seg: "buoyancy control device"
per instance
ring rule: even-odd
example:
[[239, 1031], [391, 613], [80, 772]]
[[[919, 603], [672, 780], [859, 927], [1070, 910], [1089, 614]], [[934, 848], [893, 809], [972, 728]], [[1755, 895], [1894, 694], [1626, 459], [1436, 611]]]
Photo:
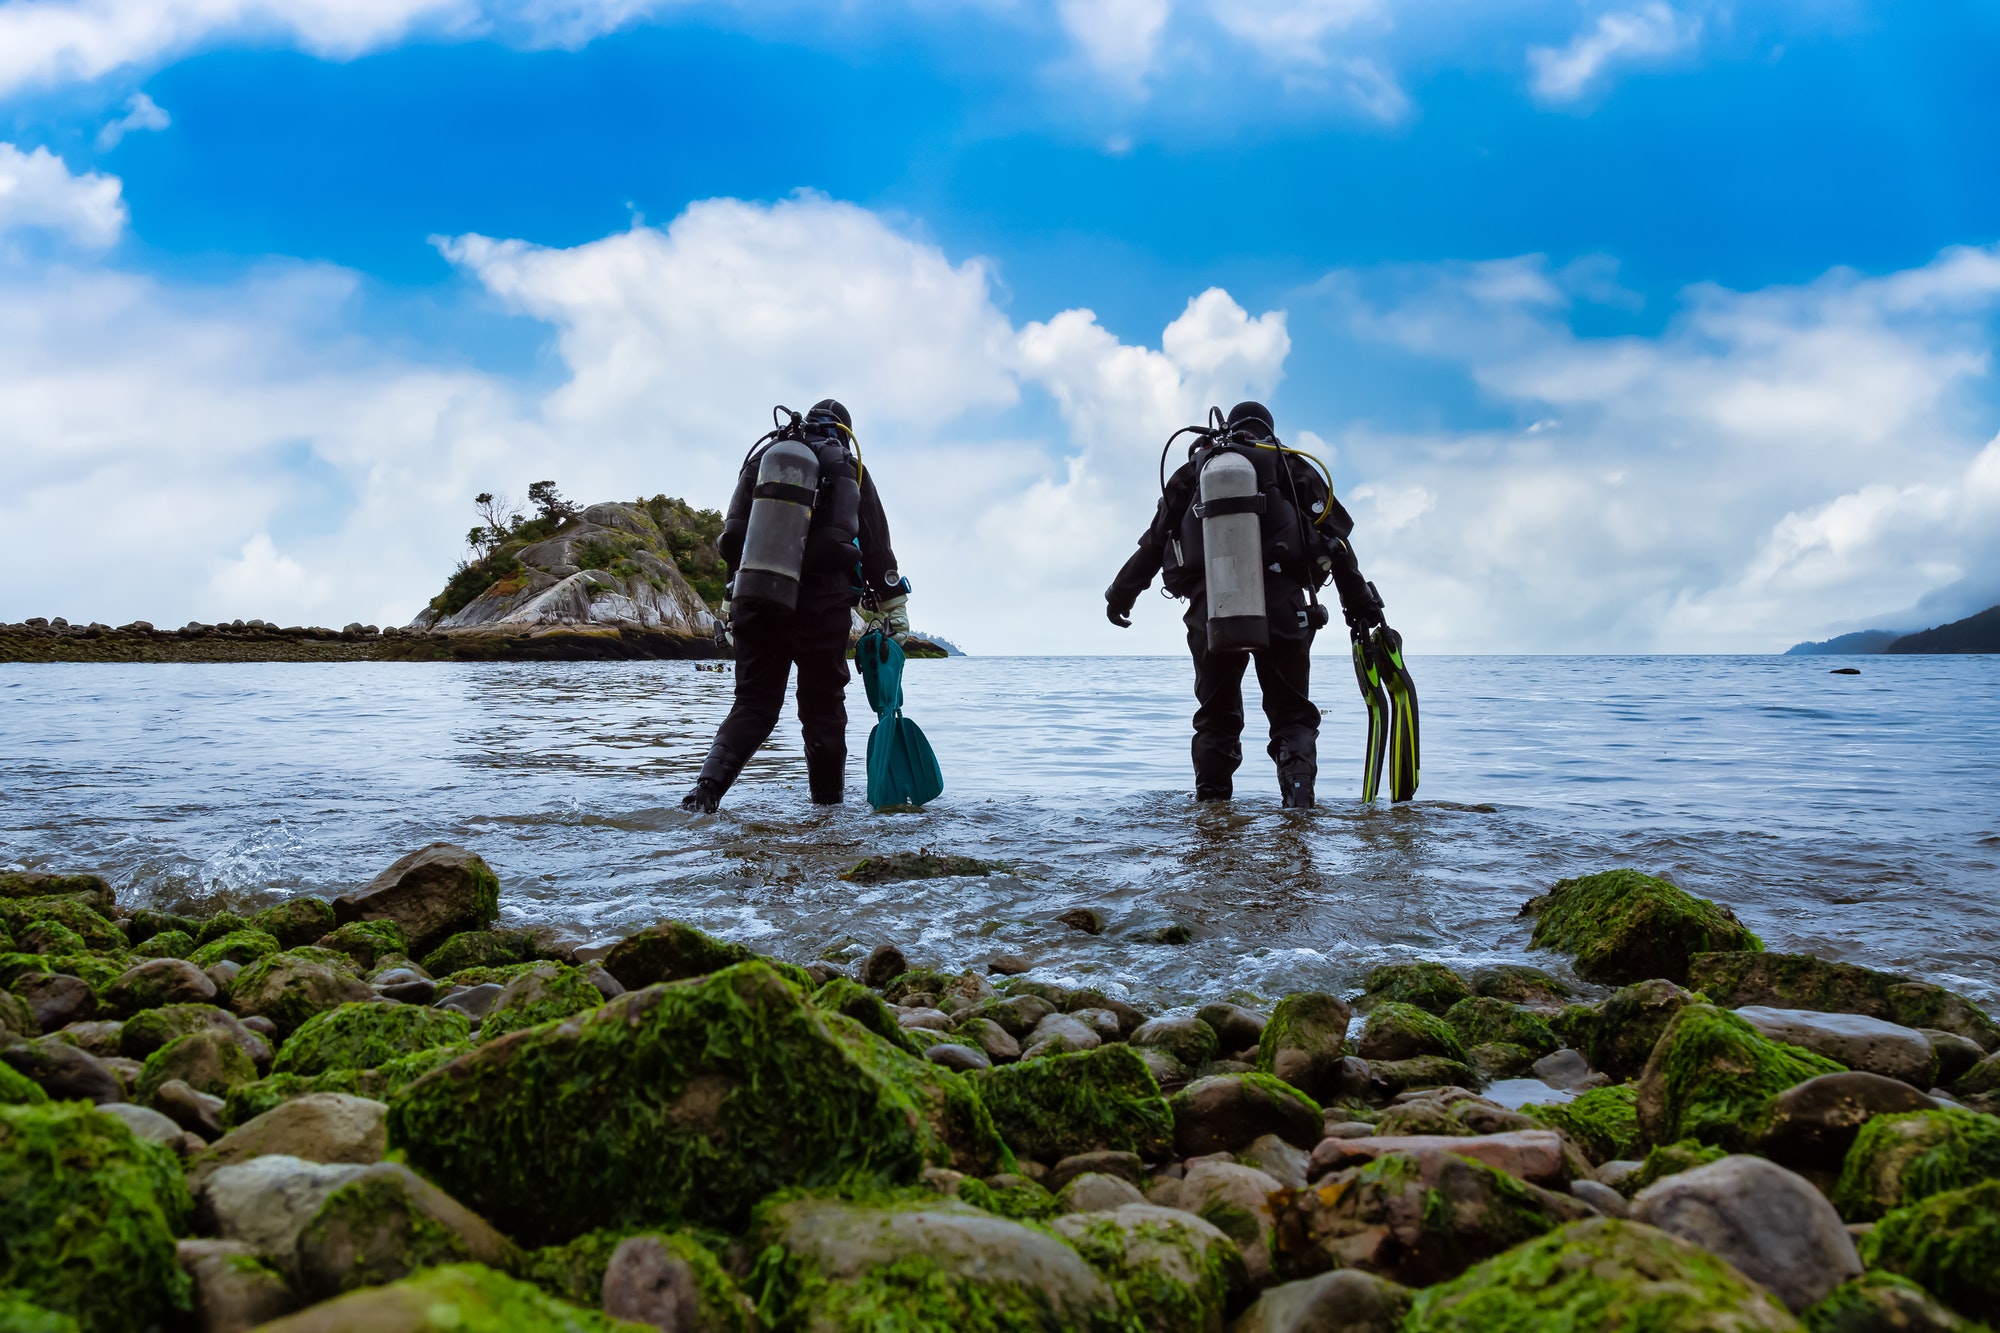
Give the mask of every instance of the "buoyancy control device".
[[772, 441], [760, 455], [741, 559], [732, 584], [732, 601], [768, 604], [788, 611], [796, 609], [815, 507], [819, 496], [820, 462], [817, 451], [804, 440], [788, 433]]
[[1261, 518], [1267, 507], [1267, 498], [1259, 482], [1258, 468], [1248, 458], [1232, 450], [1217, 450], [1204, 462], [1199, 474], [1199, 499], [1193, 508], [1200, 521], [1207, 603], [1207, 634], [1209, 651], [1242, 651], [1268, 647], [1269, 637], [1264, 580], [1264, 541]]

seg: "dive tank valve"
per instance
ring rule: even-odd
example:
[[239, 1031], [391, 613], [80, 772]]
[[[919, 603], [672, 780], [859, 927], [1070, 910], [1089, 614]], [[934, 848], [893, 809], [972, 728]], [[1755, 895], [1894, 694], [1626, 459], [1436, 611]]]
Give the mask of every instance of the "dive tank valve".
[[1196, 512], [1201, 521], [1208, 617], [1207, 628], [1209, 651], [1245, 651], [1269, 646], [1262, 552], [1261, 515], [1266, 508], [1255, 465], [1241, 454], [1225, 450], [1214, 453], [1201, 469]]
[[789, 611], [797, 608], [801, 573], [819, 480], [819, 461], [813, 448], [797, 439], [778, 439], [760, 457], [740, 566], [733, 581], [734, 603], [762, 603]]

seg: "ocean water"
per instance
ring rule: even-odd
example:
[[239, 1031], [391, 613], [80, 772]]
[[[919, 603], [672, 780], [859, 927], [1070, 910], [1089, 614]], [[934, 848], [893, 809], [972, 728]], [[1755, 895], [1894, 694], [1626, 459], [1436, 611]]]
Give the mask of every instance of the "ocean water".
[[[1563, 964], [1530, 949], [1521, 903], [1562, 876], [1632, 865], [1729, 904], [1771, 946], [1906, 971], [1993, 1003], [2000, 985], [2000, 657], [1866, 657], [1859, 676], [1830, 675], [1827, 659], [1768, 657], [1448, 657], [1412, 661], [1423, 702], [1424, 786], [1413, 804], [1357, 802], [1363, 713], [1344, 657], [1316, 658], [1315, 694], [1325, 711], [1318, 810], [1280, 811], [1251, 680], [1247, 757], [1233, 804], [1196, 806], [1188, 766], [1191, 670], [1185, 659], [965, 658], [909, 665], [906, 712], [927, 730], [946, 770], [947, 793], [921, 813], [875, 814], [860, 800], [868, 716], [858, 683], [850, 690], [850, 800], [830, 814], [808, 805], [797, 727], [789, 716], [715, 817], [677, 809], [728, 703], [734, 677], [681, 663], [109, 665], [0, 665], [0, 864], [100, 871], [132, 902], [258, 904], [301, 891], [331, 896], [363, 883], [402, 852], [440, 838], [474, 847], [501, 873], [503, 918], [607, 938], [672, 915], [783, 957], [850, 959], [887, 940], [920, 962], [975, 967], [1001, 950], [1026, 955], [1046, 977], [1112, 986], [1149, 1005], [1355, 986], [1370, 967], [1396, 959]], [[837, 877], [864, 854], [919, 848], [1005, 861], [1007, 874], [862, 887]], [[1078, 905], [1099, 909], [1110, 927], [1090, 937], [1054, 919]], [[1165, 925], [1185, 927], [1187, 943], [1158, 943]]]

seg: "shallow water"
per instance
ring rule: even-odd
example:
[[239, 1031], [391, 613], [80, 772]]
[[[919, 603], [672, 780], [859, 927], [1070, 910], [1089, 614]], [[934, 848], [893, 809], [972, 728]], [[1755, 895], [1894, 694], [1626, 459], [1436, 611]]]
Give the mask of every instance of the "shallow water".
[[[797, 728], [789, 716], [716, 817], [692, 817], [676, 807], [727, 704], [734, 677], [681, 663], [113, 665], [0, 666], [0, 862], [100, 870], [135, 902], [214, 896], [243, 904], [357, 887], [404, 850], [440, 838], [473, 846], [501, 872], [504, 917], [608, 937], [670, 915], [795, 960], [851, 957], [887, 939], [919, 961], [972, 966], [1003, 950], [1026, 954], [1048, 976], [1116, 984], [1147, 1004], [1353, 985], [1378, 962], [1421, 955], [1468, 965], [1529, 957], [1520, 903], [1560, 876], [1631, 864], [1728, 903], [1771, 945], [1920, 974], [1992, 1002], [2000, 993], [2000, 657], [1868, 658], [1847, 678], [1815, 658], [1417, 658], [1426, 750], [1422, 800], [1401, 808], [1357, 804], [1361, 711], [1344, 658], [1316, 658], [1322, 737], [1321, 809], [1281, 812], [1256, 713], [1234, 804], [1195, 806], [1187, 760], [1191, 671], [1184, 659], [961, 659], [910, 664], [906, 711], [928, 731], [946, 770], [948, 793], [921, 813], [872, 815], [859, 800], [866, 703], [851, 689], [850, 803], [829, 815], [808, 805]], [[862, 888], [836, 878], [864, 853], [922, 847], [1008, 861], [1014, 874]], [[1053, 920], [1075, 905], [1102, 909], [1112, 926], [1091, 938]], [[1185, 945], [1148, 942], [1169, 921], [1193, 931]]]

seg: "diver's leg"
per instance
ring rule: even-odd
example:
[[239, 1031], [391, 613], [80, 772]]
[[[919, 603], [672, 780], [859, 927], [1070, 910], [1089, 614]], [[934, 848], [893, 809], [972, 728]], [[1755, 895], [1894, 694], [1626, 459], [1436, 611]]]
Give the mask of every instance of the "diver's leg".
[[850, 675], [845, 656], [851, 622], [851, 612], [844, 605], [822, 612], [799, 613], [795, 618], [791, 650], [798, 669], [796, 693], [812, 803], [837, 805], [843, 799], [847, 724], [845, 691]]
[[1188, 630], [1188, 643], [1195, 669], [1195, 693], [1198, 706], [1193, 718], [1194, 732], [1191, 748], [1198, 800], [1224, 800], [1233, 794], [1233, 774], [1242, 761], [1241, 734], [1244, 723], [1241, 683], [1247, 664], [1246, 653], [1210, 653], [1207, 648], [1206, 624]]
[[748, 615], [733, 627], [736, 644], [735, 669], [735, 698], [730, 711], [718, 731], [694, 788], [682, 800], [683, 809], [712, 811], [760, 745], [769, 737], [779, 718], [791, 665], [789, 642], [790, 616], [786, 612]]
[[1263, 707], [1269, 723], [1271, 740], [1267, 750], [1277, 766], [1282, 802], [1288, 808], [1310, 808], [1314, 803], [1317, 740], [1321, 713], [1310, 697], [1310, 639], [1302, 641], [1279, 640], [1254, 654]]

